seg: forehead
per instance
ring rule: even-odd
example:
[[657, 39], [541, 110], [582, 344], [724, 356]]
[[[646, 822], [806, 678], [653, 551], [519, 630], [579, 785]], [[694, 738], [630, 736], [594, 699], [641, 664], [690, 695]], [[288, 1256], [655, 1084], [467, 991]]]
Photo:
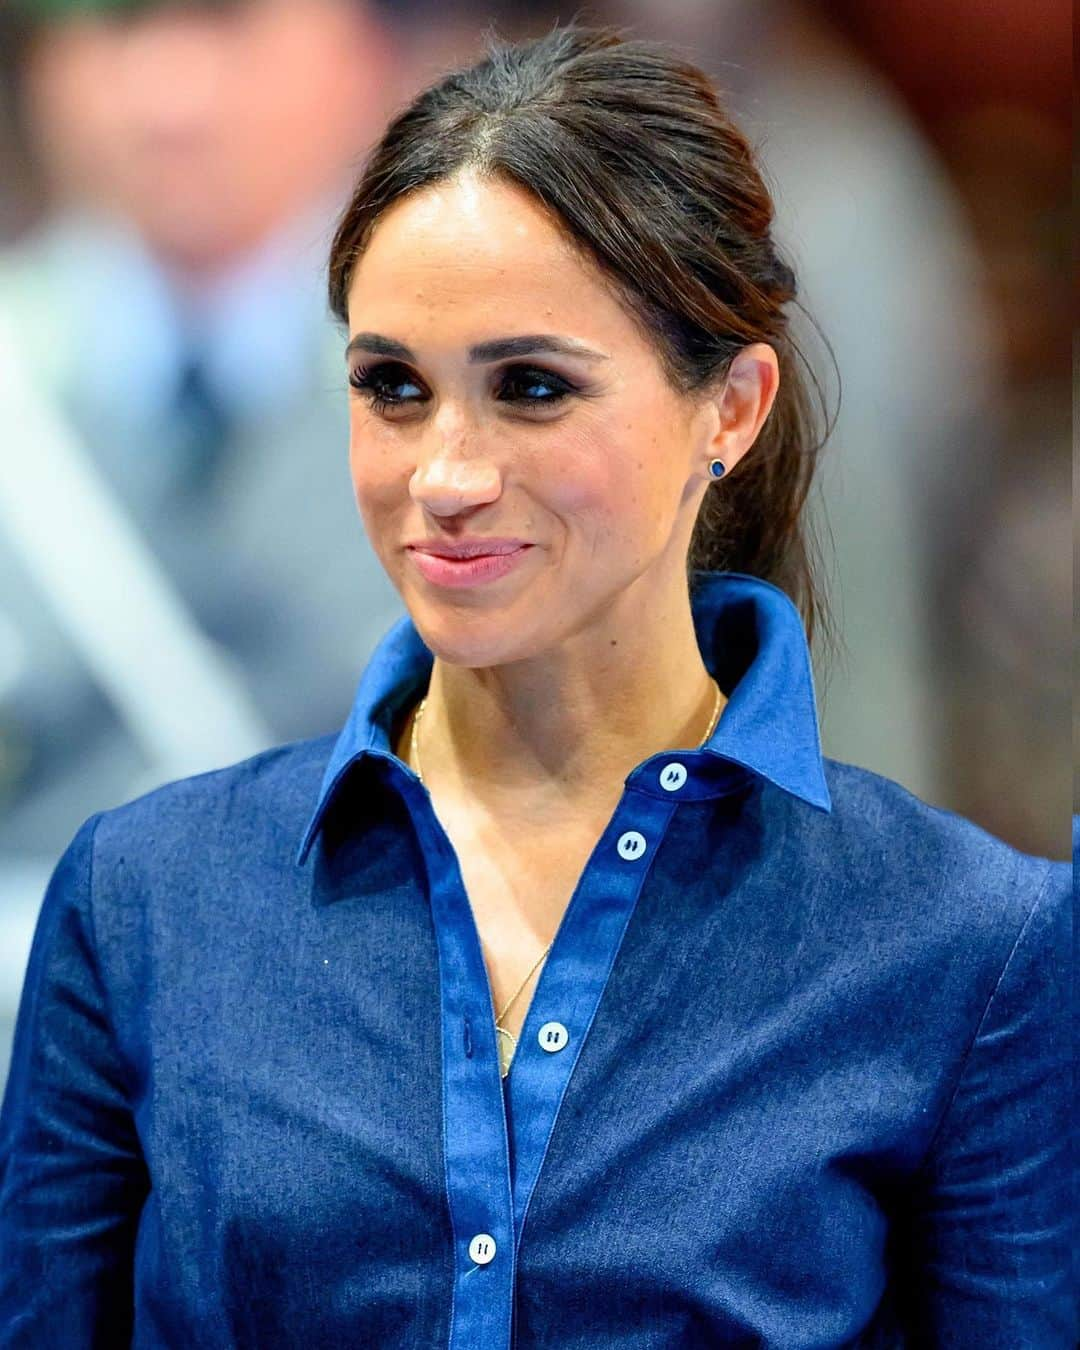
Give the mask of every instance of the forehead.
[[353, 326], [371, 327], [378, 312], [389, 318], [420, 308], [438, 311], [442, 318], [461, 310], [511, 314], [525, 306], [576, 330], [587, 313], [602, 323], [626, 322], [598, 269], [572, 245], [544, 205], [517, 184], [466, 176], [425, 188], [396, 202], [379, 221], [350, 278], [349, 308]]

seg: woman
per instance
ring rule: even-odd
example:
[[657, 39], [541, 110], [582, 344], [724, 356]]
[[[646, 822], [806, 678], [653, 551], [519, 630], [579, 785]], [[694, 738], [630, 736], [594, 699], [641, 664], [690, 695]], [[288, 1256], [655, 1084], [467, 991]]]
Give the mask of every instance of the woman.
[[366, 532], [408, 609], [370, 661], [341, 736], [283, 746], [220, 772], [181, 781], [85, 822], [56, 868], [35, 936], [3, 1111], [0, 1345], [601, 1347], [926, 1345], [1060, 1347], [1072, 1344], [1064, 968], [1068, 867], [1023, 854], [872, 773], [821, 758], [807, 640], [819, 613], [802, 514], [818, 444], [784, 314], [796, 284], [770, 242], [771, 203], [749, 151], [704, 75], [658, 45], [574, 25], [489, 55], [426, 91], [387, 128], [338, 226], [329, 265], [331, 307], [348, 329], [352, 480]]

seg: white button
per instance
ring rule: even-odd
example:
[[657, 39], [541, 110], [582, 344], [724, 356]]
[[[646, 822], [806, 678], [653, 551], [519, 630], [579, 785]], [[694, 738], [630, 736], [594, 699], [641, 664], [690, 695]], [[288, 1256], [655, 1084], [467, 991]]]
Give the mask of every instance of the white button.
[[660, 784], [666, 791], [677, 791], [685, 784], [687, 777], [687, 770], [683, 764], [676, 762], [671, 762], [660, 772]]
[[542, 1049], [552, 1053], [561, 1050], [568, 1043], [569, 1033], [564, 1025], [556, 1021], [546, 1022], [538, 1031], [538, 1040]]
[[496, 1250], [496, 1244], [494, 1239], [490, 1234], [480, 1233], [473, 1237], [469, 1245], [469, 1256], [477, 1265], [484, 1265], [493, 1260]]
[[635, 860], [643, 855], [646, 849], [646, 841], [643, 835], [636, 831], [629, 831], [622, 834], [617, 841], [617, 849], [619, 856], [625, 860]]

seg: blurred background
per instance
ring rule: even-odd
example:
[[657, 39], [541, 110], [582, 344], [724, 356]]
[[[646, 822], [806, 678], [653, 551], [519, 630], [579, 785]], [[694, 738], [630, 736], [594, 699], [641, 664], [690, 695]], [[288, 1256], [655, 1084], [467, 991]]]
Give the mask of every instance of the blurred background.
[[[362, 534], [348, 475], [344, 338], [325, 310], [325, 261], [336, 214], [388, 116], [447, 67], [479, 54], [485, 26], [522, 38], [575, 16], [673, 40], [713, 75], [758, 152], [777, 205], [776, 237], [799, 274], [800, 299], [833, 346], [843, 385], [814, 506], [844, 653], [826, 670], [815, 655], [824, 752], [895, 779], [929, 802], [963, 814], [1024, 851], [1069, 857], [1072, 798], [1071, 316], [1076, 280], [1070, 244], [1071, 9], [1056, 0], [599, 0], [589, 6], [487, 0], [0, 0], [0, 1084], [36, 913], [52, 866], [84, 818], [171, 778], [226, 764], [274, 743], [338, 730], [373, 645], [403, 610]], [[835, 405], [837, 380], [819, 336], [796, 308], [795, 330]]]

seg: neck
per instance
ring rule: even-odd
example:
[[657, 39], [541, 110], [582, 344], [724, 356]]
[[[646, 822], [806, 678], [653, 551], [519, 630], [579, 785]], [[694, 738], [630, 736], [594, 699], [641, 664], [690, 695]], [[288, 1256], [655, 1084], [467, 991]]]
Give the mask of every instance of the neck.
[[[540, 656], [496, 667], [470, 668], [435, 660], [418, 737], [425, 785], [499, 814], [547, 812], [548, 818], [573, 817], [593, 803], [602, 814], [621, 793], [625, 776], [643, 759], [666, 750], [697, 748], [707, 732], [717, 704], [717, 688], [701, 659], [686, 587], [678, 607], [650, 623], [629, 591], [606, 619]], [[412, 717], [404, 728], [398, 752], [408, 760]]]

